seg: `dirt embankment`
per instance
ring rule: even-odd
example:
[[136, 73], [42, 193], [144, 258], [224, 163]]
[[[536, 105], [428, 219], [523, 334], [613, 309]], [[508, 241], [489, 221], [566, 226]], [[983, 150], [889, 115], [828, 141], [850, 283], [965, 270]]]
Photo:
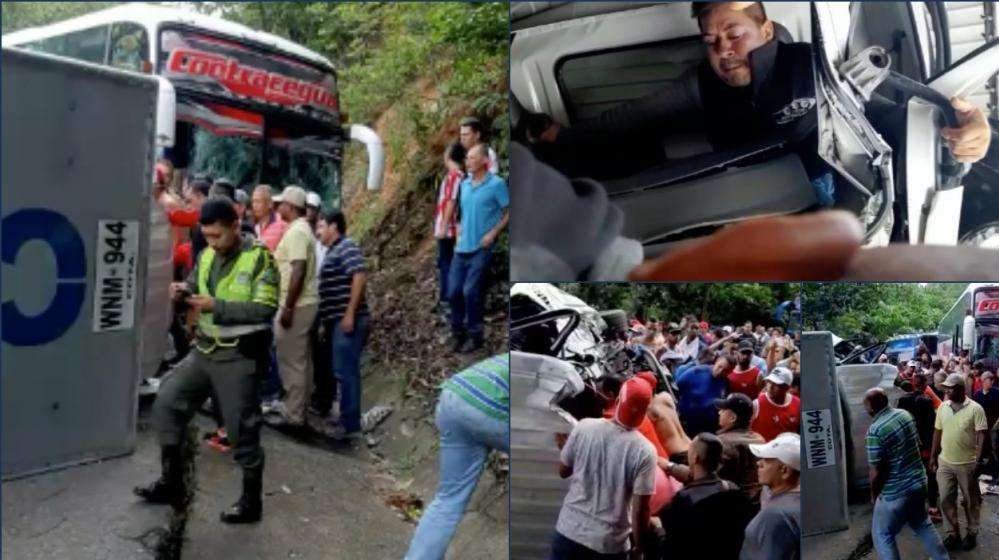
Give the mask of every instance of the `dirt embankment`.
[[[370, 270], [367, 292], [372, 310], [372, 329], [362, 370], [365, 410], [376, 405], [391, 405], [395, 411], [369, 437], [367, 444], [376, 469], [377, 485], [387, 506], [396, 509], [400, 515], [416, 519], [432, 498], [437, 482], [438, 435], [434, 423], [434, 409], [442, 380], [486, 356], [507, 352], [507, 281], [493, 278], [486, 304], [486, 348], [473, 355], [452, 354], [447, 319], [432, 312], [438, 293], [435, 240], [431, 231], [437, 186], [442, 174], [441, 155], [446, 144], [458, 137], [458, 117], [448, 118], [422, 141], [398, 142], [396, 132], [406, 128], [404, 111], [394, 105], [374, 123], [389, 152], [382, 189], [376, 193], [349, 187], [364, 184], [356, 177], [365, 166], [363, 152], [349, 152], [345, 166], [344, 208], [350, 233], [352, 221], [357, 223]], [[449, 553], [454, 557], [479, 557], [486, 551], [507, 552], [507, 458], [494, 455], [485, 470], [476, 493]], [[436, 95], [430, 81], [414, 85], [420, 90], [424, 105], [433, 103]]]

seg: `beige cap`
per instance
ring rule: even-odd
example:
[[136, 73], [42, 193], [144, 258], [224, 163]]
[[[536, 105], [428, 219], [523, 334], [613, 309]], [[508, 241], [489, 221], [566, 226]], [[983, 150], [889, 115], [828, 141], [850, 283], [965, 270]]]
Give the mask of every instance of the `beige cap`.
[[306, 191], [301, 187], [292, 185], [286, 187], [281, 194], [272, 198], [276, 202], [287, 202], [294, 206], [302, 209], [306, 208], [306, 204], [307, 196]]
[[953, 387], [961, 385], [964, 385], [964, 379], [962, 375], [957, 373], [953, 373], [948, 375], [945, 381], [941, 385], [948, 387]]

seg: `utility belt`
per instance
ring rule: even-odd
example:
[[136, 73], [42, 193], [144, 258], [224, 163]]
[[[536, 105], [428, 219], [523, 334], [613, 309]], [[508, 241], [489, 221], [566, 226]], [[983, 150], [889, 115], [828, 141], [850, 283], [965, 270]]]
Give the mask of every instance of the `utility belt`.
[[236, 348], [241, 354], [250, 359], [258, 359], [264, 356], [269, 356], [270, 341], [272, 336], [270, 324], [253, 324], [232, 326], [216, 327], [217, 334], [213, 336], [207, 334], [200, 329], [196, 329], [194, 345], [202, 354], [209, 354], [219, 350]]

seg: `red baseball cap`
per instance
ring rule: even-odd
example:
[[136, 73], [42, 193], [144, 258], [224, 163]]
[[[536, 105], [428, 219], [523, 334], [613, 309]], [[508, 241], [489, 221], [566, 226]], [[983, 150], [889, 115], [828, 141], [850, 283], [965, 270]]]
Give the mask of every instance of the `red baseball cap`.
[[652, 390], [645, 379], [634, 377], [623, 383], [619, 394], [617, 407], [614, 418], [618, 423], [630, 429], [635, 429], [640, 425], [646, 414], [649, 405], [652, 399]]
[[650, 387], [654, 392], [658, 384], [658, 382], [654, 374], [650, 371], [643, 371], [636, 374], [635, 377], [639, 378], [649, 383]]

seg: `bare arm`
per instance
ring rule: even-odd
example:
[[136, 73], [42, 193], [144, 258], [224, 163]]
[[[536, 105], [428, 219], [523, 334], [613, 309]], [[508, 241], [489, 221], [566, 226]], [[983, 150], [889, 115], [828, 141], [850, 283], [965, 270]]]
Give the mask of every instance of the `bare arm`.
[[450, 223], [455, 209], [455, 200], [449, 200], [446, 205], [443, 216], [443, 222], [445, 225]]
[[871, 465], [869, 469], [869, 475], [871, 483], [871, 496], [872, 502], [877, 500], [884, 487], [886, 480], [887, 471], [884, 469], [882, 464]]
[[777, 357], [777, 344], [771, 344], [768, 348], [766, 359], [768, 370], [772, 370], [776, 365], [778, 360]]
[[306, 273], [306, 260], [296, 260], [291, 262], [291, 276], [289, 284], [288, 294], [286, 300], [283, 305], [287, 309], [294, 309], [297, 302], [303, 290]]
[[714, 350], [722, 345], [726, 341], [736, 336], [737, 333], [733, 333], [722, 338], [712, 344], [707, 348], [710, 350]]
[[690, 470], [688, 466], [671, 462], [667, 459], [658, 456], [657, 460], [657, 464], [667, 474], [682, 483], [686, 484], [690, 479]]
[[352, 279], [350, 297], [346, 313], [353, 317], [355, 316], [361, 300], [366, 282], [366, 275], [363, 271], [353, 274]]
[[935, 428], [932, 443], [929, 461], [930, 471], [936, 471], [937, 462], [937, 458], [941, 450], [941, 446], [942, 430]]
[[502, 216], [498, 223], [490, 230], [485, 234], [480, 242], [481, 246], [485, 248], [490, 246], [493, 244], [500, 233], [507, 225], [509, 218], [509, 210], [504, 208]]
[[644, 495], [642, 496], [637, 496], [636, 505], [633, 509], [633, 513], [634, 517], [632, 526], [633, 528], [631, 536], [632, 546], [634, 548], [640, 547], [643, 540], [644, 535], [648, 529], [651, 517], [651, 495]]

